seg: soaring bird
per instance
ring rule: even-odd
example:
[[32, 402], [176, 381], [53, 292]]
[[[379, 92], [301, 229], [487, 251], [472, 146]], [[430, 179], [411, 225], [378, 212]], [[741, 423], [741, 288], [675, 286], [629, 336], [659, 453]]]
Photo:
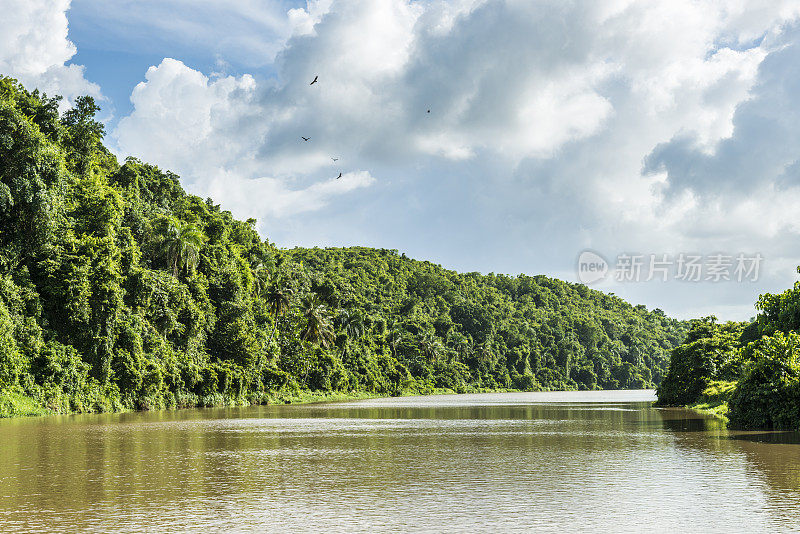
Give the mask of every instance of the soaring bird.
[[340, 179], [342, 177], [342, 173], [340, 172], [336, 179]]
[[339, 158], [331, 157], [332, 161], [334, 162], [338, 161]]
[[310, 137], [305, 137], [301, 136], [301, 140], [302, 139], [307, 142], [308, 141], [310, 140]]
[[315, 84], [318, 80], [318, 76], [315, 76], [315, 77], [311, 83], [308, 85], [312, 85]]
[[431, 111], [429, 108], [427, 111], [428, 115]]

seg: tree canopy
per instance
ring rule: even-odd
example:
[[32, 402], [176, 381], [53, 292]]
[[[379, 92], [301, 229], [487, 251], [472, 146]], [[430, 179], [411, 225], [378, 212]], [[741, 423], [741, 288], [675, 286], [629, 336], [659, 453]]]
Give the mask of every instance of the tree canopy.
[[462, 274], [388, 250], [367, 248], [281, 249], [258, 235], [253, 220], [239, 221], [212, 201], [185, 193], [176, 175], [130, 157], [122, 164], [102, 145], [103, 127], [94, 117], [99, 107], [89, 96], [77, 100], [75, 107], [59, 116], [57, 99], [26, 89], [10, 78], [0, 78], [0, 414], [13, 412], [4, 399], [25, 395], [49, 411], [68, 412], [265, 402], [304, 390], [394, 394], [435, 390], [642, 388], [659, 384], [666, 371], [669, 351], [683, 340], [688, 324], [586, 287], [541, 276]]
[[800, 430], [800, 311], [800, 283], [796, 283], [793, 288], [782, 293], [761, 295], [755, 306], [760, 312], [750, 323], [727, 323], [720, 326], [713, 317], [693, 322], [685, 342], [672, 351], [668, 373], [658, 389], [658, 402], [663, 405], [682, 405], [713, 406], [717, 412], [726, 414], [733, 427]]

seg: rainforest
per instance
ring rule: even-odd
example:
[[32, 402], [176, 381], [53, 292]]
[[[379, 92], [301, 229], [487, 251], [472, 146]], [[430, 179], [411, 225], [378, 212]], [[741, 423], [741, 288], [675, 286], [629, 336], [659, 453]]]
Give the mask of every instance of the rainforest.
[[103, 145], [104, 127], [95, 117], [99, 107], [91, 97], [81, 97], [71, 109], [59, 114], [59, 101], [6, 77], [0, 80], [0, 414], [9, 415], [254, 404], [331, 396], [394, 395], [443, 391], [542, 390], [650, 388], [659, 384], [667, 370], [670, 350], [682, 342], [689, 324], [583, 286], [541, 276], [460, 273], [390, 250], [366, 248], [282, 248], [258, 236], [254, 220], [239, 221], [213, 201], [185, 193], [177, 175], [130, 157], [122, 163]]
[[759, 314], [750, 322], [728, 322], [720, 324], [714, 316], [692, 321], [690, 330], [684, 342], [673, 350], [668, 371], [657, 392], [659, 406], [686, 406], [724, 418], [734, 429], [800, 430], [800, 307], [800, 282], [793, 287], [780, 294], [762, 294], [756, 304]]

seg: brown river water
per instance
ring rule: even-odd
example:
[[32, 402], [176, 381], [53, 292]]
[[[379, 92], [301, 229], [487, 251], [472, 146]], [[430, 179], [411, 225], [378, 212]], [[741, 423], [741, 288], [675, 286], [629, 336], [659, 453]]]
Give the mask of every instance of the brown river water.
[[0, 532], [628, 532], [800, 532], [800, 432], [729, 432], [719, 421], [680, 409], [652, 408], [653, 391], [577, 392], [478, 394], [380, 399], [340, 403], [33, 418], [0, 421]]

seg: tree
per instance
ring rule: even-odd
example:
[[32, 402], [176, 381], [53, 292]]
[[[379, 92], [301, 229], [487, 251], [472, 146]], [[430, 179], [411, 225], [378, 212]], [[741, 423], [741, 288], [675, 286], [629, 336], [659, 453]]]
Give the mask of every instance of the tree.
[[471, 338], [462, 338], [458, 343], [456, 347], [456, 351], [461, 362], [468, 361], [474, 352], [474, 346], [473, 342]]
[[766, 336], [747, 345], [745, 370], [742, 378], [731, 395], [729, 416], [732, 426], [739, 428], [779, 429], [800, 430], [800, 334], [792, 331], [786, 335], [778, 331], [771, 336]]
[[272, 338], [274, 338], [277, 331], [278, 318], [286, 314], [290, 308], [291, 298], [293, 294], [292, 288], [284, 284], [282, 279], [277, 279], [270, 287], [266, 295], [266, 301], [273, 318], [274, 323], [273, 327]]
[[739, 339], [745, 324], [730, 322], [719, 326], [714, 316], [692, 321], [692, 328], [687, 336], [686, 342], [673, 349], [667, 374], [657, 390], [659, 405], [684, 405], [694, 403], [712, 380], [734, 380], [738, 378], [741, 364]]
[[424, 356], [428, 363], [432, 363], [438, 360], [440, 355], [443, 350], [443, 347], [440, 341], [434, 336], [430, 334], [426, 334], [420, 341], [420, 349], [423, 356]]
[[168, 262], [172, 270], [173, 276], [177, 278], [180, 272], [184, 270], [188, 275], [194, 272], [199, 262], [199, 254], [205, 240], [205, 236], [197, 226], [192, 224], [181, 224], [176, 221], [170, 221], [167, 226], [165, 243]]
[[252, 269], [253, 279], [253, 287], [254, 293], [258, 296], [262, 295], [267, 289], [272, 275], [273, 265], [262, 262], [257, 263]]
[[304, 315], [306, 322], [305, 326], [301, 333], [301, 340], [317, 344], [325, 348], [329, 347], [333, 339], [333, 332], [328, 315], [328, 310], [316, 293], [311, 293], [303, 300], [304, 310]]
[[[304, 310], [303, 315], [306, 321], [300, 337], [303, 342], [308, 342], [319, 345], [323, 348], [328, 348], [332, 342], [334, 335], [328, 314], [327, 306], [323, 304], [319, 296], [315, 293], [310, 293], [303, 301]], [[303, 382], [306, 383], [311, 365], [311, 361], [307, 358], [304, 365], [305, 369]]]
[[399, 344], [403, 341], [404, 337], [403, 331], [394, 324], [385, 334], [385, 339], [391, 349], [392, 355], [396, 360], [397, 357], [397, 348]]
[[365, 330], [365, 319], [363, 313], [359, 310], [348, 311], [343, 309], [337, 318], [341, 332], [345, 335], [342, 357], [346, 356], [350, 343], [354, 341], [359, 341], [363, 337]]
[[70, 152], [69, 162], [73, 163], [75, 172], [80, 175], [86, 174], [89, 170], [92, 157], [94, 153], [100, 147], [105, 130], [102, 123], [93, 118], [100, 109], [91, 96], [81, 96], [76, 99], [75, 105], [63, 114], [61, 121], [66, 131], [66, 138], [64, 143]]

